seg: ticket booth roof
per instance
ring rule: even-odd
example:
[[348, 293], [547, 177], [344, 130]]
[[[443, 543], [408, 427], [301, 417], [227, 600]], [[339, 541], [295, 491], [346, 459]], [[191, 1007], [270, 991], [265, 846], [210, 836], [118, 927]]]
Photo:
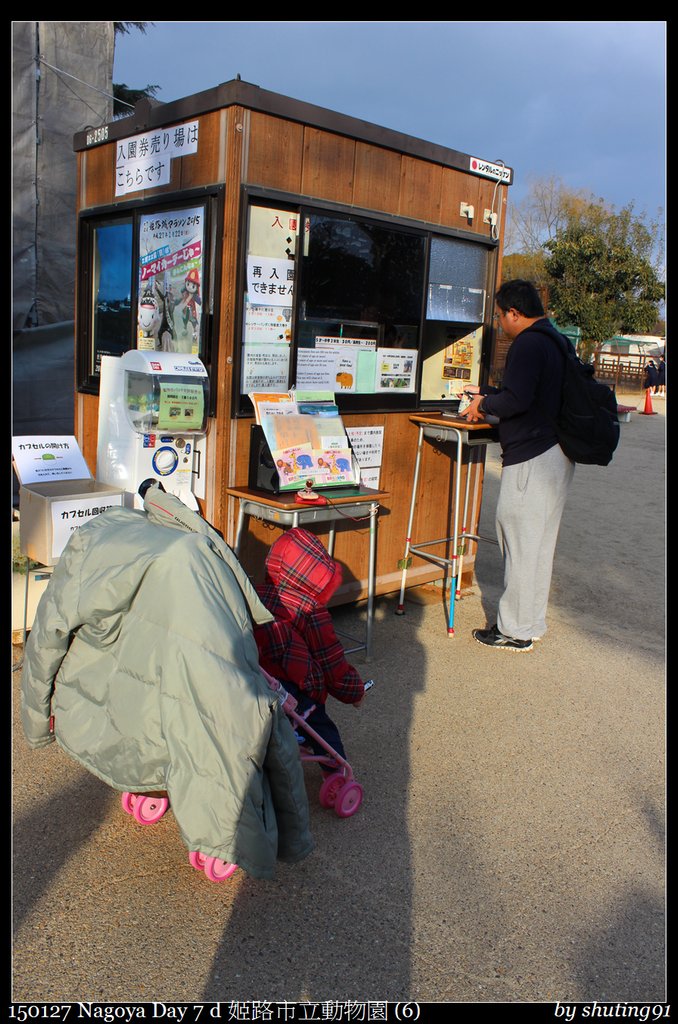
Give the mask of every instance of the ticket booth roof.
[[[464, 171], [469, 171], [471, 156], [461, 152], [312, 104], [269, 91], [239, 79], [235, 79], [198, 93], [167, 103], [145, 98], [138, 101], [132, 114], [107, 123], [106, 137], [97, 142], [88, 144], [90, 126], [74, 134], [73, 147], [76, 152], [91, 149], [98, 145], [207, 113], [211, 111], [236, 105], [353, 138]], [[508, 168], [511, 177], [502, 184], [513, 184], [513, 170]]]

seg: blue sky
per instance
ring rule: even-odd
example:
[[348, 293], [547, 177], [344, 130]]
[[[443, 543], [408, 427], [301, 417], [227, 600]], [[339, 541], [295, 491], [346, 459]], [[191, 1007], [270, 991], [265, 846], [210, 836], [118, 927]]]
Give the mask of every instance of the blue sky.
[[632, 201], [638, 214], [644, 211], [654, 220], [665, 203], [665, 158], [666, 22], [655, 21], [483, 22], [255, 21], [189, 22], [155, 22], [144, 35], [135, 31], [117, 39], [113, 80], [136, 87], [159, 83], [157, 98], [166, 102], [207, 89], [239, 76], [247, 82], [489, 160], [502, 160], [514, 169], [515, 183], [509, 191], [509, 203], [522, 199], [532, 178], [558, 177], [570, 188], [587, 190], [620, 208]]

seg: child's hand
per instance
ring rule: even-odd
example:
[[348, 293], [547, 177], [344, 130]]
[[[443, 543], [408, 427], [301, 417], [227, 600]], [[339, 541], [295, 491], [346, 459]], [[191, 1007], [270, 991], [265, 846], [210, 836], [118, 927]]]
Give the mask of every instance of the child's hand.
[[359, 700], [353, 703], [353, 707], [357, 709], [358, 708], [359, 708], [363, 705], [364, 701], [364, 694]]
[[[282, 708], [285, 713], [295, 711], [298, 705], [298, 702], [294, 696], [284, 691], [281, 686], [281, 689], [278, 694], [278, 698], [281, 702]], [[285, 699], [281, 700], [283, 692], [285, 695]]]

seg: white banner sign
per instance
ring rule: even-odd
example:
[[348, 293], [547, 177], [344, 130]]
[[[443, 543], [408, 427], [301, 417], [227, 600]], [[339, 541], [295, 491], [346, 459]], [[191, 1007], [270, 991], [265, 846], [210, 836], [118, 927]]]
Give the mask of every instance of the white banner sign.
[[184, 124], [151, 130], [132, 137], [120, 140], [116, 144], [116, 196], [123, 195], [169, 183], [171, 172], [171, 159], [198, 152], [199, 121], [195, 120]]

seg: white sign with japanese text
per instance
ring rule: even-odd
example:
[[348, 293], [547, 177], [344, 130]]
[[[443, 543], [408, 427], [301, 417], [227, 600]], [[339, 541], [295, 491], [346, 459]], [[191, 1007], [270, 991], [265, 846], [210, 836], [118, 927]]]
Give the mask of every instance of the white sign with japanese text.
[[481, 176], [499, 180], [506, 183], [510, 183], [512, 175], [511, 169], [501, 164], [493, 163], [479, 158], [469, 157], [469, 169], [471, 172]]
[[250, 304], [273, 306], [291, 306], [294, 286], [294, 264], [292, 260], [250, 255], [247, 260], [247, 282], [248, 300]]
[[72, 533], [79, 527], [108, 509], [114, 507], [122, 507], [124, 501], [122, 491], [119, 495], [95, 495], [91, 497], [79, 495], [75, 498], [52, 502], [50, 508], [52, 520], [52, 555], [54, 559], [59, 558]]
[[171, 159], [195, 153], [198, 149], [199, 122], [195, 120], [184, 124], [150, 130], [135, 136], [120, 140], [116, 144], [116, 182], [115, 195], [119, 196], [169, 183], [171, 172]]
[[13, 438], [12, 451], [18, 479], [22, 485], [59, 480], [76, 480], [89, 479], [91, 474], [74, 436], [17, 436]]
[[367, 427], [347, 427], [346, 431], [350, 440], [352, 449], [361, 468], [381, 467], [384, 438], [384, 426], [369, 426]]
[[257, 392], [277, 392], [288, 386], [289, 360], [290, 351], [288, 345], [271, 344], [243, 345], [242, 393]]

